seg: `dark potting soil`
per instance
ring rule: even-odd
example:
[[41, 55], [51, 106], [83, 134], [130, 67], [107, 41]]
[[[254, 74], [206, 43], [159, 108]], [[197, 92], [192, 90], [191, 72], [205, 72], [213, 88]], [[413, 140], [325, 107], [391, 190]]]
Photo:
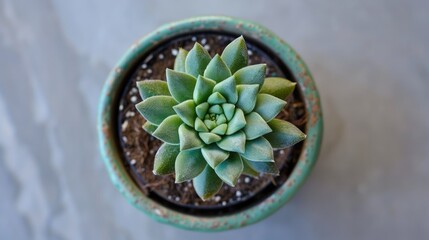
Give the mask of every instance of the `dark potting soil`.
[[[212, 56], [223, 51], [224, 47], [236, 37], [225, 33], [196, 33], [192, 35], [188, 35], [168, 40], [154, 49], [142, 59], [129, 76], [128, 81], [125, 85], [119, 102], [118, 127], [118, 134], [122, 150], [124, 165], [143, 192], [150, 197], [171, 208], [191, 214], [200, 215], [215, 215], [232, 213], [258, 203], [270, 195], [276, 188], [286, 181], [296, 164], [302, 149], [302, 143], [296, 145], [291, 148], [275, 151], [275, 161], [280, 170], [280, 176], [260, 175], [257, 179], [249, 176], [240, 176], [237, 186], [233, 187], [224, 184], [220, 191], [211, 199], [203, 201], [197, 196], [190, 181], [179, 184], [174, 184], [174, 175], [158, 176], [152, 173], [154, 157], [161, 144], [161, 142], [141, 129], [146, 120], [135, 110], [135, 104], [141, 101], [135, 82], [150, 79], [158, 79], [165, 80], [165, 68], [173, 68], [174, 60], [180, 47], [190, 50], [196, 41], [202, 44]], [[248, 46], [249, 64], [267, 63], [267, 76], [274, 76], [285, 77], [293, 81], [294, 80], [286, 67], [280, 64], [278, 60], [260, 45], [245, 37]], [[286, 99], [288, 103], [277, 117], [291, 122], [305, 132], [306, 112], [304, 102], [298, 86], [293, 95]]]

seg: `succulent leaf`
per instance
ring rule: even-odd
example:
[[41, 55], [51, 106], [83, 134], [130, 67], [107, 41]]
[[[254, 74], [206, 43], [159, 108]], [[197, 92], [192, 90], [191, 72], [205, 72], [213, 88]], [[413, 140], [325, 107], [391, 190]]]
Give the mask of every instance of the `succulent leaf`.
[[156, 130], [158, 126], [149, 122], [150, 121], [146, 121], [143, 125], [142, 128], [147, 132], [152, 135], [154, 134], [152, 133]]
[[265, 162], [249, 161], [246, 159], [242, 157], [243, 162], [245, 161], [246, 163], [249, 167], [257, 172], [261, 173], [265, 173], [274, 175], [278, 175], [279, 173], [279, 171], [275, 163], [276, 162]]
[[248, 56], [247, 47], [244, 39], [242, 35], [240, 37], [236, 39], [227, 45], [224, 50], [221, 56], [221, 57], [229, 68], [232, 73], [234, 73], [238, 70], [248, 65]]
[[238, 96], [238, 101], [236, 105], [243, 110], [244, 113], [248, 113], [252, 111], [254, 109], [256, 102], [256, 97], [258, 93], [259, 89], [259, 85], [255, 84], [250, 84], [252, 85], [239, 85], [237, 86]]
[[265, 121], [259, 114], [255, 112], [252, 112], [245, 116], [245, 118], [246, 124], [243, 130], [245, 132], [247, 140], [252, 140], [271, 132], [272, 132], [271, 128], [269, 126]]
[[196, 131], [201, 132], [208, 132], [209, 130], [205, 124], [200, 118], [196, 118], [195, 120], [194, 127]]
[[177, 156], [175, 163], [175, 170], [176, 176], [175, 183], [179, 183], [190, 180], [194, 178], [200, 174], [204, 169], [207, 164], [199, 149], [191, 150], [181, 151]]
[[224, 135], [226, 133], [228, 125], [225, 123], [219, 125], [216, 121], [216, 124], [218, 124], [217, 127], [214, 128], [210, 131], [213, 133], [220, 135]]
[[241, 84], [257, 84], [261, 87], [263, 83], [265, 78], [266, 68], [266, 64], [255, 64], [257, 65], [252, 65], [242, 68], [233, 74], [236, 80], [238, 85]]
[[283, 100], [287, 98], [294, 90], [296, 85], [296, 83], [283, 78], [275, 77], [271, 77], [269, 78], [265, 78], [264, 84], [262, 86], [260, 93], [265, 93], [274, 96]]
[[152, 96], [141, 102], [136, 104], [136, 108], [143, 117], [148, 121], [156, 125], [158, 125], [167, 117], [176, 113], [172, 108], [178, 103], [170, 96]]
[[209, 108], [208, 112], [211, 113], [218, 114], [222, 114], [223, 112], [223, 108], [222, 110], [221, 106], [217, 105], [213, 105]]
[[181, 119], [181, 120], [189, 126], [192, 127], [194, 127], [195, 119], [197, 116], [195, 109], [195, 102], [192, 100], [187, 100], [183, 102], [182, 102], [175, 106], [173, 108], [176, 113]]
[[223, 183], [223, 181], [219, 178], [215, 172], [211, 167], [207, 165], [203, 171], [196, 177], [193, 180], [193, 185], [198, 196], [204, 201], [210, 198], [216, 194], [220, 189]]
[[209, 119], [205, 120], [204, 119], [204, 124], [206, 125], [209, 130], [211, 130], [215, 128], [216, 128], [216, 124], [215, 121], [211, 120], [207, 120]]
[[215, 144], [211, 144], [206, 146], [201, 149], [202, 154], [206, 161], [213, 169], [219, 164], [225, 160], [229, 157], [230, 153], [221, 149]]
[[200, 119], [204, 119], [204, 117], [206, 114], [210, 106], [207, 102], [205, 102], [200, 104], [196, 107], [196, 109], [195, 110], [197, 115]]
[[215, 85], [215, 86], [213, 89], [214, 92], [218, 92], [223, 96], [224, 96], [228, 103], [230, 103], [234, 104], [237, 102], [238, 98], [237, 90], [236, 86], [236, 82], [233, 76], [230, 77], [222, 81]]
[[276, 97], [266, 94], [259, 94], [257, 95], [256, 104], [254, 110], [256, 112], [267, 122], [273, 119], [283, 108], [286, 104], [286, 102]]
[[208, 52], [199, 43], [195, 43], [194, 47], [189, 51], [186, 58], [185, 65], [186, 73], [187, 73], [195, 77], [195, 79], [199, 75], [204, 75], [204, 72], [211, 59], [211, 58]]
[[273, 150], [268, 140], [267, 141], [264, 137], [260, 137], [254, 140], [247, 141], [245, 145], [245, 152], [241, 154], [243, 157], [247, 159], [252, 161], [273, 162], [274, 160]]
[[161, 140], [167, 143], [172, 144], [179, 144], [179, 137], [178, 130], [179, 126], [183, 123], [179, 116], [177, 115], [171, 115], [164, 120], [153, 133], [152, 135]]
[[193, 97], [193, 93], [196, 83], [196, 79], [192, 76], [188, 74], [181, 72], [176, 71], [169, 69], [167, 69], [166, 74], [168, 87], [170, 92], [174, 99], [175, 99], [179, 102], [194, 98]]
[[224, 114], [228, 122], [229, 121], [230, 121], [234, 115], [235, 111], [235, 106], [232, 104], [228, 103], [224, 103], [223, 105], [222, 103], [222, 109], [223, 107]]
[[194, 101], [198, 104], [205, 102], [212, 93], [212, 91], [214, 87], [216, 84], [216, 82], [212, 80], [199, 75], [197, 79], [196, 85], [193, 93], [193, 97]]
[[210, 132], [202, 132], [200, 133], [199, 134], [200, 138], [205, 142], [203, 143], [209, 144], [214, 143], [222, 139], [220, 136], [214, 133]]
[[242, 158], [243, 166], [243, 170], [242, 174], [243, 174], [253, 177], [257, 178], [259, 176], [259, 172], [258, 172], [254, 169], [249, 166], [248, 161], [249, 160], [246, 160], [243, 156]]
[[217, 143], [218, 146], [225, 151], [234, 152], [244, 153], [246, 140], [246, 136], [245, 136], [244, 132], [240, 131], [236, 133], [228, 136], [224, 136], [222, 140], [218, 142]]
[[272, 119], [268, 124], [273, 131], [270, 133], [264, 136], [271, 144], [273, 148], [277, 148], [280, 149], [284, 148], [289, 147], [305, 139], [306, 135], [300, 130], [295, 126], [289, 122], [278, 119]]
[[223, 181], [229, 185], [234, 187], [236, 185], [237, 181], [243, 170], [243, 164], [240, 156], [236, 153], [231, 153], [229, 157], [224, 161], [217, 166], [216, 165], [215, 171], [216, 173]]
[[231, 76], [231, 71], [222, 59], [217, 53], [213, 59], [211, 59], [211, 60], [207, 66], [207, 67], [204, 72], [204, 77], [206, 77], [215, 80], [216, 82], [220, 82], [227, 78]]
[[157, 175], [164, 175], [171, 174], [175, 172], [175, 163], [178, 153], [179, 155], [180, 150], [178, 145], [172, 145], [165, 143], [159, 148], [159, 149], [156, 154], [154, 160], [154, 164], [153, 173]]
[[199, 138], [198, 134], [194, 129], [189, 127], [185, 124], [181, 124], [178, 130], [180, 145], [180, 150], [198, 149], [204, 146], [204, 142]]
[[161, 95], [170, 96], [170, 93], [166, 82], [161, 80], [144, 80], [146, 81], [141, 81], [137, 82], [137, 87], [139, 91], [141, 98], [144, 100], [150, 97], [155, 96]]
[[186, 72], [185, 64], [187, 55], [188, 55], [188, 51], [182, 48], [179, 48], [179, 50], [174, 63], [174, 69], [175, 71]]
[[224, 96], [218, 92], [214, 92], [214, 93], [210, 95], [207, 101], [210, 104], [219, 104], [226, 103], [226, 100]]
[[240, 130], [246, 126], [246, 122], [244, 114], [242, 110], [238, 108], [235, 111], [234, 115], [230, 121], [229, 122], [228, 127], [226, 133], [226, 135], [230, 135]]

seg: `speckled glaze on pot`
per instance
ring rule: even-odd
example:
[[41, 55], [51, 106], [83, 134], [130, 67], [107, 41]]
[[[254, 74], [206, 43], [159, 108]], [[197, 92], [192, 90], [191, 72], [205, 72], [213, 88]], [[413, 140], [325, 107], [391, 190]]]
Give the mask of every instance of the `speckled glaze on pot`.
[[[116, 66], [111, 72], [103, 88], [99, 105], [98, 120], [98, 130], [100, 150], [111, 179], [115, 186], [130, 203], [156, 220], [182, 228], [203, 231], [219, 231], [237, 228], [257, 222], [265, 218], [283, 206], [295, 193], [307, 177], [316, 161], [321, 143], [323, 131], [323, 123], [320, 99], [315, 84], [309, 71], [301, 58], [289, 45], [266, 28], [251, 22], [228, 17], [197, 17], [164, 25], [133, 44], [120, 60]], [[212, 217], [195, 216], [177, 212], [161, 205], [144, 195], [125, 169], [119, 153], [119, 145], [115, 135], [116, 128], [115, 121], [121, 85], [142, 55], [158, 44], [174, 36], [201, 31], [222, 31], [250, 37], [259, 41], [277, 55], [290, 70], [304, 96], [308, 118], [306, 129], [307, 138], [304, 143], [303, 149], [296, 165], [288, 180], [271, 195], [257, 205], [237, 213], [229, 215]]]

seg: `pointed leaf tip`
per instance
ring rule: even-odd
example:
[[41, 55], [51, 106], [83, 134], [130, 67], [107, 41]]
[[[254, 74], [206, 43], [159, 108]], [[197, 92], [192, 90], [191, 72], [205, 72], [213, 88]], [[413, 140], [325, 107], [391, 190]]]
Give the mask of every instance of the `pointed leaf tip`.
[[213, 92], [217, 92], [224, 96], [228, 103], [236, 104], [234, 103], [236, 103], [238, 99], [238, 95], [236, 87], [236, 82], [234, 77], [232, 76], [220, 82], [214, 86], [213, 91]]
[[175, 163], [176, 183], [179, 183], [190, 180], [194, 178], [200, 174], [204, 169], [207, 164], [206, 163], [201, 153], [200, 148], [195, 150], [180, 151], [180, 152], [177, 156]]
[[181, 124], [179, 128], [179, 132], [180, 150], [198, 149], [204, 146], [204, 143], [200, 138], [195, 130], [189, 127], [185, 124]]
[[175, 99], [179, 102], [182, 102], [186, 100], [191, 99], [193, 98], [193, 94], [196, 83], [196, 79], [192, 76], [186, 73], [181, 72], [172, 70], [171, 69], [167, 69], [166, 74], [168, 87], [170, 92], [174, 99]]
[[254, 109], [256, 102], [256, 97], [258, 93], [259, 89], [259, 85], [255, 84], [250, 84], [248, 85], [237, 85], [238, 96], [238, 100], [236, 105], [243, 110], [244, 113], [249, 113]]
[[171, 145], [164, 143], [158, 150], [155, 156], [154, 161], [153, 173], [157, 175], [165, 175], [169, 174], [174, 173], [175, 168], [175, 164], [176, 158], [180, 151], [179, 146], [175, 145]]
[[141, 102], [136, 104], [136, 108], [143, 117], [148, 121], [156, 125], [158, 125], [166, 118], [171, 115], [175, 114], [173, 107], [178, 103], [170, 96], [152, 96]]
[[185, 61], [185, 65], [186, 73], [187, 73], [195, 77], [195, 79], [199, 75], [204, 75], [204, 71], [209, 63], [211, 59], [211, 58], [208, 52], [199, 43], [195, 43], [194, 47], [189, 51]]
[[247, 141], [245, 147], [245, 151], [246, 152], [242, 153], [242, 156], [249, 160], [253, 161], [272, 162], [274, 161], [274, 158], [272, 146], [271, 146], [269, 141], [267, 141], [264, 137], [260, 137], [254, 140]]
[[167, 82], [160, 80], [143, 80], [145, 81], [141, 81], [137, 82], [137, 87], [139, 91], [140, 97], [144, 100], [150, 97], [159, 95], [170, 96], [170, 93], [168, 89]]
[[183, 102], [173, 107], [173, 108], [176, 113], [181, 119], [181, 120], [189, 126], [192, 127], [194, 127], [195, 119], [197, 116], [196, 112], [195, 111], [195, 102], [192, 100], [187, 100]]
[[243, 170], [243, 164], [240, 156], [236, 153], [231, 153], [229, 157], [224, 161], [218, 165], [215, 169], [216, 174], [226, 183], [229, 185], [234, 187]]
[[211, 144], [206, 146], [201, 149], [202, 154], [208, 164], [213, 168], [214, 168], [219, 164], [228, 158], [230, 153], [221, 149], [215, 144]]
[[215, 80], [216, 82], [220, 82], [227, 78], [231, 76], [231, 72], [228, 67], [222, 59], [217, 53], [211, 60], [207, 66], [207, 67], [204, 72], [204, 77], [206, 77]]
[[265, 77], [266, 69], [266, 64], [255, 64], [257, 65], [252, 65], [242, 68], [233, 74], [237, 82], [237, 84], [258, 84], [260, 88], [263, 85]]
[[306, 138], [306, 134], [305, 134], [295, 126], [291, 123], [278, 119], [274, 119], [268, 123], [273, 132], [269, 133], [264, 136], [271, 144], [273, 148], [280, 149], [292, 146], [297, 143], [302, 141]]
[[193, 185], [196, 192], [199, 197], [204, 201], [214, 196], [220, 189], [223, 183], [221, 179], [219, 178], [215, 172], [210, 166], [206, 166], [204, 170], [196, 177], [193, 180]]
[[276, 117], [286, 104], [286, 102], [278, 98], [268, 94], [258, 94], [257, 97], [255, 107], [253, 111], [257, 112], [264, 120], [268, 122], [269, 121]]
[[199, 75], [197, 79], [196, 85], [193, 94], [193, 98], [196, 103], [199, 104], [207, 101], [208, 97], [212, 94], [213, 89], [216, 84], [216, 82], [212, 80]]
[[296, 85], [296, 82], [292, 82], [284, 78], [276, 77], [270, 77], [265, 79], [264, 83], [261, 88], [260, 93], [265, 93], [276, 97], [283, 100], [287, 98], [294, 90]]
[[271, 132], [272, 132], [271, 128], [269, 126], [266, 122], [259, 114], [255, 112], [252, 112], [245, 116], [246, 124], [243, 130], [245, 132], [247, 140], [252, 140]]
[[224, 50], [221, 56], [221, 57], [224, 61], [231, 71], [233, 73], [242, 68], [247, 66], [248, 62], [248, 53], [246, 43], [243, 37], [244, 36], [240, 36], [227, 45]]
[[239, 131], [234, 134], [228, 136], [224, 136], [222, 140], [216, 143], [220, 148], [226, 151], [244, 153], [246, 140], [246, 137], [244, 133], [245, 132]]
[[175, 71], [186, 72], [185, 63], [188, 52], [188, 51], [180, 47], [177, 55], [175, 59], [174, 65], [174, 69]]
[[172, 144], [179, 144], [179, 135], [178, 130], [180, 125], [183, 123], [179, 116], [175, 115], [170, 115], [172, 116], [167, 117], [157, 128], [153, 133], [152, 135], [157, 138], [167, 143]]

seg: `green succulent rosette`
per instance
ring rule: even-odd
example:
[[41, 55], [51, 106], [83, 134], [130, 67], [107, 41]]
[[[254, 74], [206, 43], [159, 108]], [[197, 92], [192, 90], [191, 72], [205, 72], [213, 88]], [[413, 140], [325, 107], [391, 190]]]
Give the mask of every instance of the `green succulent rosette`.
[[181, 48], [175, 60], [174, 70], [166, 69], [167, 81], [157, 80], [147, 80], [136, 83], [143, 101], [137, 104], [136, 108], [147, 121], [143, 127], [148, 133], [164, 142], [155, 156], [153, 173], [158, 175], [175, 174], [176, 183], [192, 180], [196, 192], [201, 199], [206, 200], [218, 192], [224, 182], [233, 187], [242, 173], [253, 176], [264, 173], [277, 175], [279, 171], [274, 161], [273, 150], [289, 147], [305, 139], [306, 135], [291, 123], [275, 118], [287, 103], [283, 100], [293, 92], [296, 84], [283, 78], [273, 77], [265, 78], [266, 64], [248, 65], [248, 54], [245, 39], [241, 36], [230, 43], [220, 56], [216, 55], [212, 58], [206, 50], [197, 42], [189, 52]]

